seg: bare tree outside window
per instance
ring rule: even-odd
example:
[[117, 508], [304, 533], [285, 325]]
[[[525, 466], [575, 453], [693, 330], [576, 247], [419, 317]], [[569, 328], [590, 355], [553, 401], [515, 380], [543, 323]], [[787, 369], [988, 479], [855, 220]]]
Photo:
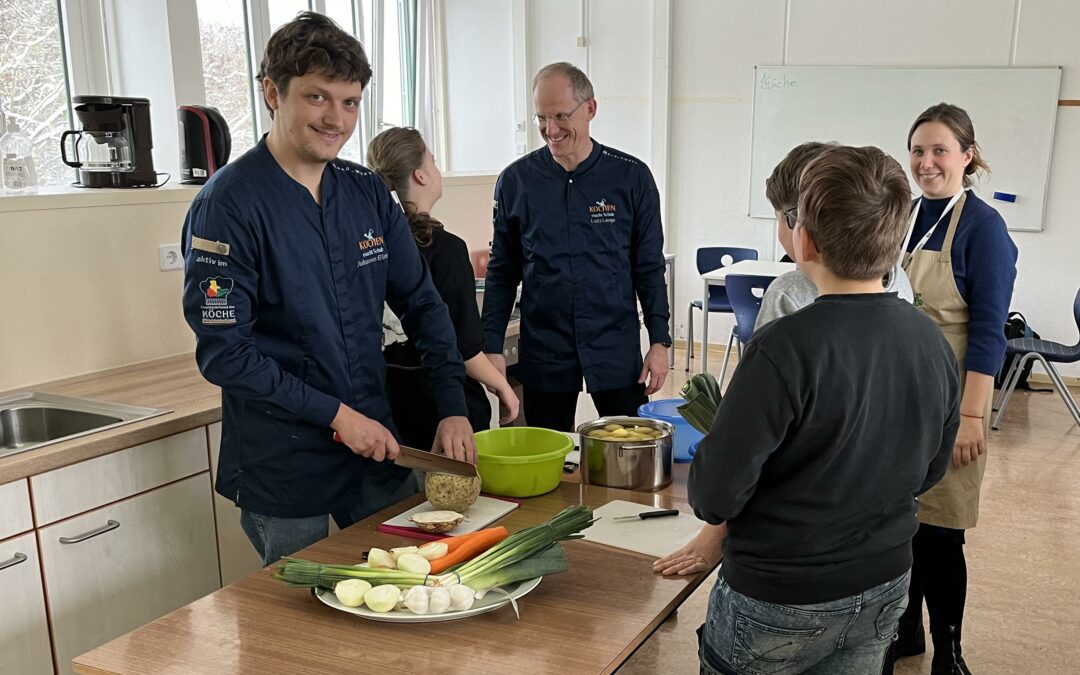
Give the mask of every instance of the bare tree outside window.
[[197, 6], [203, 69], [207, 104], [218, 109], [224, 117], [229, 127], [232, 139], [231, 161], [253, 146], [256, 141], [253, 119], [253, 107], [248, 59], [247, 37], [245, 32], [244, 7], [242, 0], [198, 0]]
[[0, 4], [0, 107], [7, 119], [14, 119], [33, 143], [35, 164], [40, 185], [72, 183], [74, 172], [60, 161], [59, 139], [63, 131], [71, 127], [70, 106], [63, 52], [61, 23], [56, 0], [3, 0]]

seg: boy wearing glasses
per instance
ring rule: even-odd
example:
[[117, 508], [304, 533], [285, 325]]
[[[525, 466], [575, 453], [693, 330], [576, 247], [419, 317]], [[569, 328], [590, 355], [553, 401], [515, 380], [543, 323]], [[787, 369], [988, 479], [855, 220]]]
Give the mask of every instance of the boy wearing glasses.
[[[797, 216], [797, 205], [799, 193], [799, 178], [806, 166], [823, 152], [837, 145], [817, 142], [806, 142], [792, 149], [776, 167], [766, 182], [766, 195], [775, 210], [778, 238], [790, 261], [794, 261], [793, 254], [792, 232]], [[813, 282], [801, 270], [794, 270], [778, 277], [771, 283], [764, 296], [756, 324], [756, 329], [776, 319], [791, 314], [812, 303], [819, 293]], [[897, 293], [901, 299], [913, 302], [913, 293], [909, 280], [900, 265], [896, 263], [881, 280], [886, 291]]]
[[[492, 256], [487, 269], [483, 315], [487, 355], [505, 373], [503, 344], [519, 281], [522, 285], [520, 354], [516, 377], [525, 385], [522, 399], [527, 424], [572, 432], [582, 378], [601, 416], [633, 414], [662, 385], [668, 373], [668, 315], [659, 195], [650, 171], [640, 160], [591, 140], [588, 126], [598, 110], [591, 83], [583, 72], [569, 63], [554, 63], [538, 71], [533, 83], [535, 121], [546, 145], [513, 163], [500, 174], [495, 191]], [[640, 302], [651, 346], [642, 360], [637, 306]]]
[[885, 290], [879, 280], [893, 265], [906, 231], [911, 190], [900, 164], [876, 148], [829, 147], [801, 173], [797, 223], [792, 231], [793, 254], [820, 294], [811, 305], [754, 333], [710, 430], [699, 443], [688, 481], [689, 500], [697, 516], [713, 526], [727, 524], [723, 563], [701, 630], [699, 655], [703, 673], [813, 672], [818, 673], [879, 673], [908, 596], [917, 496], [941, 479], [950, 461], [959, 421], [959, 378], [953, 353], [937, 327], [924, 313]]

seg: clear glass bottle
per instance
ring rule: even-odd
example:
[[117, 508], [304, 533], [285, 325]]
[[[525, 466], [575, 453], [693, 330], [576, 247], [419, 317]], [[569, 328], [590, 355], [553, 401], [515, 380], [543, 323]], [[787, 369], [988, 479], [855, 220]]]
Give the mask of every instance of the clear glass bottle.
[[0, 138], [0, 157], [2, 161], [2, 180], [4, 192], [10, 194], [23, 194], [37, 192], [37, 179], [33, 157], [33, 145], [29, 137], [21, 131], [15, 119], [8, 117], [6, 127], [6, 132]]

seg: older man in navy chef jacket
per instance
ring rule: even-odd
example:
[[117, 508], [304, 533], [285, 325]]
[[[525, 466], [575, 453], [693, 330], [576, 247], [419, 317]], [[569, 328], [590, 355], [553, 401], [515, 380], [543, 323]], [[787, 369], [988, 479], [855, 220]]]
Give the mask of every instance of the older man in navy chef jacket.
[[[641, 160], [593, 141], [588, 128], [598, 109], [591, 84], [584, 73], [569, 63], [554, 63], [539, 70], [533, 81], [535, 120], [546, 145], [513, 163], [502, 172], [495, 187], [493, 253], [487, 269], [483, 315], [487, 354], [504, 373], [506, 365], [502, 353], [505, 330], [514, 304], [518, 282], [522, 282], [520, 355], [517, 376], [522, 381], [524, 414], [528, 425], [570, 431], [574, 426], [574, 415], [583, 377], [600, 415], [632, 415], [666, 380], [670, 343], [659, 195], [650, 171]], [[640, 302], [651, 346], [642, 361], [636, 300]]]
[[381, 354], [383, 303], [388, 302], [416, 344], [435, 391], [440, 422], [436, 448], [459, 459], [475, 460], [475, 448], [463, 393], [464, 372], [449, 315], [420, 256], [402, 212], [380, 179], [362, 166], [336, 158], [356, 126], [362, 91], [372, 72], [361, 45], [325, 16], [306, 12], [277, 30], [268, 42], [259, 74], [273, 125], [257, 146], [215, 174], [195, 198], [184, 224], [185, 283], [183, 298], [185, 317], [197, 336], [196, 359], [205, 377], [222, 388], [223, 428], [216, 490], [242, 508], [241, 524], [267, 565], [328, 535], [328, 513], [342, 528], [418, 491], [415, 474], [390, 462], [399, 452], [384, 384], [385, 364]]

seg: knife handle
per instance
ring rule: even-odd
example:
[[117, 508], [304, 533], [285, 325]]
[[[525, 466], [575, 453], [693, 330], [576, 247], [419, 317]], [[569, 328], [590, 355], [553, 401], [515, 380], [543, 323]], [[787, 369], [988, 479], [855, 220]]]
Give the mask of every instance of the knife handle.
[[645, 519], [679, 515], [680, 512], [676, 509], [668, 509], [666, 510], [661, 510], [642, 513], [638, 515], [641, 519]]

